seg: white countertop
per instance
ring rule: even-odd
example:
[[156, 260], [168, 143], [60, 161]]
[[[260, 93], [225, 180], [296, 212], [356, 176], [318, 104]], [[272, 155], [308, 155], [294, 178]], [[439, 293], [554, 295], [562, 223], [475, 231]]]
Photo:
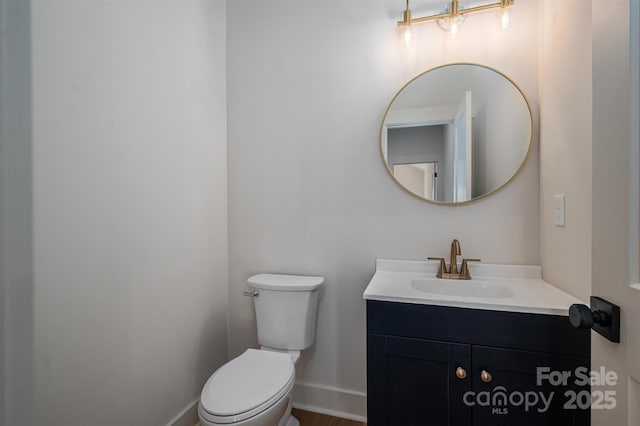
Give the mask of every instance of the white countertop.
[[[507, 287], [511, 296], [495, 298], [431, 293], [415, 289], [410, 283], [415, 280], [434, 280], [438, 267], [438, 261], [419, 261], [387, 260], [377, 259], [376, 264], [376, 271], [363, 295], [363, 299], [478, 309], [567, 316], [570, 305], [583, 302], [542, 280], [540, 266], [475, 264], [469, 264], [471, 280], [455, 280], [451, 285], [465, 285], [474, 286], [491, 285]], [[444, 285], [450, 280], [443, 279]]]

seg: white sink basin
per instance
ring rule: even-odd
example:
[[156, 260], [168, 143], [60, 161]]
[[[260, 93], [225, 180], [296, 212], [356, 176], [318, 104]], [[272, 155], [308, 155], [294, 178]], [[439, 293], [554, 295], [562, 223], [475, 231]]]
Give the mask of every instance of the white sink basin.
[[410, 261], [377, 259], [376, 270], [363, 294], [364, 299], [371, 300], [418, 304], [426, 304], [453, 307], [557, 315], [568, 315], [568, 309], [571, 304], [582, 302], [547, 283], [542, 279], [540, 266], [526, 265], [509, 265], [475, 264], [469, 265], [472, 280], [453, 280], [435, 278], [440, 264], [436, 261]]
[[482, 298], [514, 298], [514, 292], [508, 287], [504, 285], [490, 283], [486, 281], [473, 280], [469, 281], [463, 280], [435, 279], [415, 279], [410, 282], [411, 287], [422, 292], [443, 295]]

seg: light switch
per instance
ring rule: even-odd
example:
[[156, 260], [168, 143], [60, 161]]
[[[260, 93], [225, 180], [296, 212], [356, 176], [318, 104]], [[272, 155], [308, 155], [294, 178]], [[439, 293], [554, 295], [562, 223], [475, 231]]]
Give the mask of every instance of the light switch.
[[554, 222], [555, 226], [564, 227], [565, 225], [565, 194], [559, 195], [554, 195]]

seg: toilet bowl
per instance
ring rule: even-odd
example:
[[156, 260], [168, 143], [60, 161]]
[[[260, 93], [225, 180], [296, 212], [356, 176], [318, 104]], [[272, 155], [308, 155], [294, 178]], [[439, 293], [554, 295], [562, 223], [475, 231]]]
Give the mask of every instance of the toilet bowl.
[[292, 426], [297, 423], [287, 423], [291, 407], [291, 394], [295, 378], [294, 362], [288, 354], [263, 350], [249, 349], [240, 356], [230, 361], [215, 372], [209, 379], [203, 389], [199, 406], [199, 416], [203, 425], [263, 426], [270, 425]]
[[250, 349], [221, 367], [208, 379], [202, 391], [198, 409], [201, 425], [206, 426], [299, 426], [299, 422], [291, 414], [291, 398], [295, 377], [295, 363], [300, 355], [300, 351], [309, 347], [315, 341], [315, 326], [318, 289], [325, 280], [321, 277], [269, 274], [259, 274], [248, 278], [248, 284], [255, 291], [244, 293], [253, 296], [258, 332], [258, 342], [262, 345], [260, 350]]

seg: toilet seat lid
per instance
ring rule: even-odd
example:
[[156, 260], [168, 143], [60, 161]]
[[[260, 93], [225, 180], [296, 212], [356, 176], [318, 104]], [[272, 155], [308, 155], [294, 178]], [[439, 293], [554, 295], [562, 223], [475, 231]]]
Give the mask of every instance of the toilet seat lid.
[[253, 409], [264, 404], [275, 397], [281, 398], [280, 392], [290, 383], [295, 371], [292, 359], [288, 354], [250, 349], [220, 368], [209, 378], [203, 389], [201, 396], [201, 405], [207, 412], [219, 416], [235, 416]]

